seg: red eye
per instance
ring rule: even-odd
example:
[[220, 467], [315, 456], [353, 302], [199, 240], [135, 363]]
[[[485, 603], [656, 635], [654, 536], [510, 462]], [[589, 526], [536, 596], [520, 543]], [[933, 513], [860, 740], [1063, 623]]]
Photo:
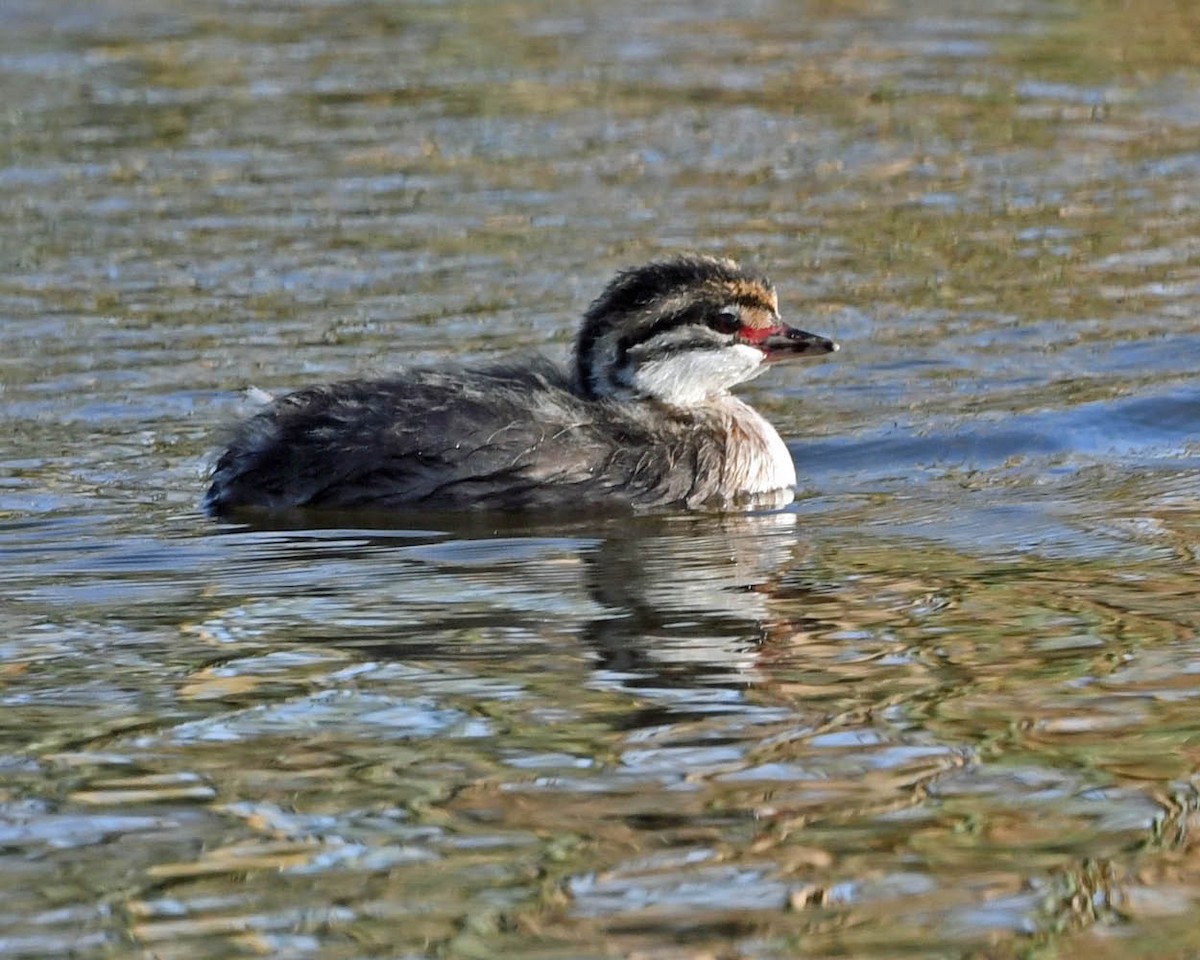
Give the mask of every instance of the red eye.
[[709, 323], [710, 328], [718, 332], [731, 335], [738, 332], [741, 328], [741, 320], [739, 314], [729, 311], [723, 311], [710, 318]]

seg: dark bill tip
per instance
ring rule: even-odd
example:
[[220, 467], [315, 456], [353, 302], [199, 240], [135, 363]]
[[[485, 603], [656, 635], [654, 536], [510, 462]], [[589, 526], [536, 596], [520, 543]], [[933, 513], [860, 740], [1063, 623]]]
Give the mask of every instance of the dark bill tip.
[[764, 350], [768, 361], [783, 361], [802, 357], [823, 355], [836, 352], [840, 349], [840, 345], [833, 340], [790, 327], [784, 326], [763, 339], [758, 345]]

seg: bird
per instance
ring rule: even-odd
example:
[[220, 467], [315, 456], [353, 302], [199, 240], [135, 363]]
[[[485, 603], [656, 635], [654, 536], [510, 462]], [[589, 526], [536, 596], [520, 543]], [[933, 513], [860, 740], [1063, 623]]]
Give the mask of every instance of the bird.
[[473, 367], [435, 367], [406, 370], [378, 379], [353, 379], [310, 387], [277, 398], [236, 427], [214, 467], [202, 507], [213, 516], [300, 508], [474, 511], [516, 511], [608, 507], [637, 511], [665, 508], [695, 510], [787, 505], [794, 497], [795, 464], [779, 433], [763, 416], [729, 391], [776, 363], [838, 351], [835, 341], [784, 324], [775, 288], [767, 277], [726, 258], [684, 253], [619, 272], [586, 310], [575, 342], [573, 364], [561, 366], [541, 357]]

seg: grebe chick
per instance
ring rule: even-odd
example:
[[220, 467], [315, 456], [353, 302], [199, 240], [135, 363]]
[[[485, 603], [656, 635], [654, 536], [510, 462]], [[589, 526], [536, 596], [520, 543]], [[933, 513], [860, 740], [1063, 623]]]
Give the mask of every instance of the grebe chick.
[[835, 342], [782, 324], [771, 281], [726, 259], [687, 255], [621, 272], [587, 310], [576, 343], [572, 373], [543, 359], [479, 369], [417, 369], [379, 380], [353, 380], [309, 388], [281, 397], [240, 426], [216, 464], [203, 506], [216, 515], [247, 508], [330, 507], [527, 509], [615, 503], [634, 508], [789, 502], [796, 479], [793, 460], [776, 430], [752, 408], [729, 393], [730, 388], [759, 374], [770, 363], [836, 351]]

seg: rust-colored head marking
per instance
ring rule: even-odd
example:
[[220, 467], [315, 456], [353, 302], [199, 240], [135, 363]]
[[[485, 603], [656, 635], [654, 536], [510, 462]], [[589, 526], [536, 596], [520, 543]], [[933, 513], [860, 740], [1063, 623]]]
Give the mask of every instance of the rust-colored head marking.
[[730, 281], [726, 286], [728, 300], [752, 311], [761, 311], [774, 316], [778, 314], [778, 298], [773, 286], [764, 276]]

